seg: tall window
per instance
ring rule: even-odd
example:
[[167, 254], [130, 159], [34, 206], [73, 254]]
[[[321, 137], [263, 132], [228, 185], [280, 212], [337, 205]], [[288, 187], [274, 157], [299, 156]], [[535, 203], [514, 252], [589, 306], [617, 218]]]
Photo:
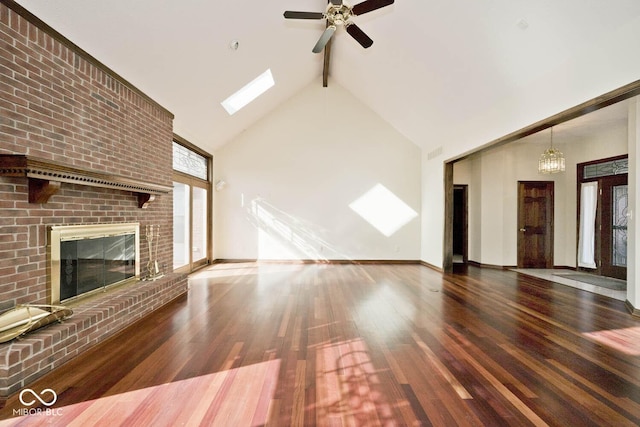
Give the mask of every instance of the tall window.
[[173, 150], [174, 188], [173, 192], [174, 236], [174, 270], [185, 271], [191, 271], [210, 262], [210, 219], [211, 213], [209, 172], [211, 160], [210, 156], [178, 138], [173, 142]]

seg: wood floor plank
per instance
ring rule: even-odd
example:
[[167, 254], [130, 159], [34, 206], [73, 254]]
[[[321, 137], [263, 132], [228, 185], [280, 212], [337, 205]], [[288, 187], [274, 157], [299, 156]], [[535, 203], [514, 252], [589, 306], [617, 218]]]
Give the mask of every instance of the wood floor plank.
[[[0, 411], [0, 426], [26, 425], [191, 426], [502, 426], [640, 426], [640, 320], [628, 314], [623, 302], [509, 271], [471, 267], [447, 276], [417, 264], [281, 264], [239, 263], [214, 265], [191, 276], [189, 296], [177, 300], [28, 386], [36, 392], [50, 387], [58, 396], [55, 415], [44, 413], [45, 406], [26, 408], [15, 394]], [[41, 415], [16, 416], [26, 409], [41, 410]]]
[[[201, 425], [210, 407], [211, 401], [211, 396], [216, 396], [225, 381], [227, 372], [223, 372], [215, 375], [206, 381], [202, 381], [203, 388], [190, 390], [189, 395], [195, 398], [189, 399], [196, 404], [191, 408], [184, 408], [188, 415], [186, 418], [186, 425]], [[201, 398], [205, 396], [210, 398]]]
[[460, 399], [473, 399], [469, 392], [465, 389], [455, 377], [438, 358], [416, 333], [412, 334], [417, 345], [435, 369], [450, 385], [458, 395]]
[[294, 405], [292, 411], [292, 417], [291, 426], [303, 426], [305, 417], [305, 408], [306, 366], [306, 362], [303, 360], [298, 360], [296, 369], [293, 396]]
[[[575, 404], [585, 407], [599, 425], [604, 425], [609, 422], [614, 423], [613, 425], [626, 426], [632, 426], [635, 424], [627, 420], [614, 409], [607, 405], [601, 405], [603, 403], [570, 381], [566, 381], [566, 378], [559, 373], [534, 358], [525, 355], [521, 355], [521, 360], [529, 367], [537, 372], [547, 380], [551, 386], [555, 387], [568, 398], [576, 400]], [[521, 351], [513, 348], [509, 351], [516, 352]]]
[[589, 379], [579, 375], [567, 367], [554, 360], [549, 360], [548, 363], [567, 376], [572, 378], [595, 393], [597, 393], [605, 399], [615, 404], [617, 407], [622, 409], [634, 417], [640, 418], [640, 402], [635, 402], [627, 397], [621, 398], [616, 395], [611, 393], [607, 390], [591, 381]]

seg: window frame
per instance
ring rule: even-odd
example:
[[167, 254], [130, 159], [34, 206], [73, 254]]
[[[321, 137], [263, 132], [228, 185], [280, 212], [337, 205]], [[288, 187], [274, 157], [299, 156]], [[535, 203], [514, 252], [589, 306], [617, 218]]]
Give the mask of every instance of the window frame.
[[[177, 135], [174, 134], [173, 142], [182, 146], [205, 158], [207, 162], [207, 179], [202, 179], [184, 172], [173, 169], [172, 178], [173, 182], [178, 182], [189, 186], [189, 213], [190, 217], [189, 236], [190, 245], [189, 256], [189, 263], [172, 271], [180, 273], [184, 272], [189, 273], [210, 264], [212, 260], [213, 237], [212, 232], [213, 193], [212, 176], [213, 156]], [[207, 240], [207, 246], [205, 251], [205, 257], [198, 260], [193, 260], [193, 187], [204, 188], [207, 192], [206, 232]]]

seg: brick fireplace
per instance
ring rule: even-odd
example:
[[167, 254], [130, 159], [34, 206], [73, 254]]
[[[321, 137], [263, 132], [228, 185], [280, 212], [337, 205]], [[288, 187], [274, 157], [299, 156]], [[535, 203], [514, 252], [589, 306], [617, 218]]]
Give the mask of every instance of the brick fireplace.
[[51, 226], [48, 233], [47, 252], [49, 265], [48, 276], [48, 292], [50, 303], [54, 305], [70, 303], [95, 294], [107, 292], [115, 287], [140, 280], [140, 244], [139, 223], [112, 223], [110, 224], [101, 224], [57, 226]]
[[[5, 163], [17, 159], [25, 165], [0, 168], [0, 313], [22, 303], [47, 304], [50, 298], [47, 241], [51, 226], [136, 223], [143, 229], [150, 224], [159, 225], [164, 234], [160, 236], [157, 253], [158, 264], [166, 275], [154, 281], [139, 281], [74, 306], [74, 316], [63, 323], [45, 327], [20, 340], [0, 345], [0, 399], [19, 390], [40, 376], [186, 292], [187, 276], [172, 273], [172, 161], [173, 115], [112, 71], [12, 1], [0, 2], [0, 155]], [[140, 264], [145, 265], [149, 260], [147, 252], [140, 251]]]

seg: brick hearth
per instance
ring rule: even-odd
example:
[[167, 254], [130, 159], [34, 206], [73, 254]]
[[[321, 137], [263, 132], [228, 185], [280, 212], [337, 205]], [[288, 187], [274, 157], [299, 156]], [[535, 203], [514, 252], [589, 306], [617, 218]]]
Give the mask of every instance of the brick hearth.
[[154, 281], [143, 281], [120, 288], [72, 307], [74, 311], [73, 316], [63, 322], [50, 325], [33, 332], [21, 339], [0, 345], [0, 400], [19, 390], [38, 378], [98, 343], [109, 337], [165, 304], [187, 292], [187, 283], [184, 279], [184, 275], [171, 274]]

